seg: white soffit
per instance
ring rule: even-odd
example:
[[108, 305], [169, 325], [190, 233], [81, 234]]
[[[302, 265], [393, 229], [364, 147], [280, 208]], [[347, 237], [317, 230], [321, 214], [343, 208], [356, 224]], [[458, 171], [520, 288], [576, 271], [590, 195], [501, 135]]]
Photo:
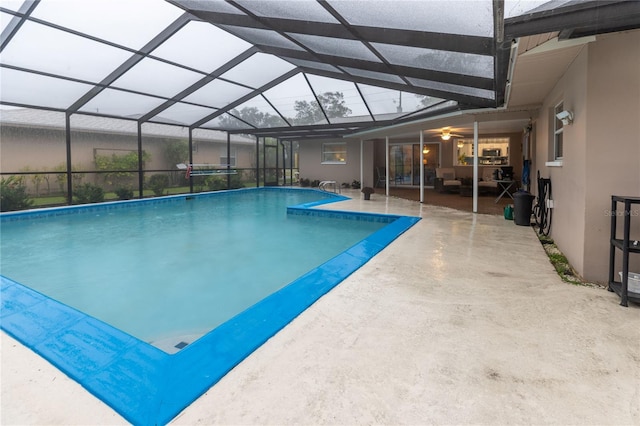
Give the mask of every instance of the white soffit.
[[560, 40], [556, 37], [532, 49], [525, 52], [520, 56], [524, 57], [530, 55], [540, 54], [560, 49], [568, 48], [582, 45], [587, 44], [596, 40], [596, 36], [586, 36], [588, 37], [575, 38], [577, 39]]

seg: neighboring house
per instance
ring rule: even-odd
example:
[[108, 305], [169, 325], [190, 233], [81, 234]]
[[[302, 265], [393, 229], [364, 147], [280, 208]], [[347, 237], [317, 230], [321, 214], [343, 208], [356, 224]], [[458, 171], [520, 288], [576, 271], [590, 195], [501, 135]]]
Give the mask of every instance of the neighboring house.
[[[66, 146], [64, 113], [32, 109], [8, 109], [0, 112], [0, 147], [2, 154], [0, 169], [2, 173], [47, 172], [58, 175], [66, 171]], [[71, 116], [71, 162], [73, 171], [83, 175], [82, 182], [94, 182], [104, 186], [103, 177], [94, 172], [100, 171], [95, 162], [98, 156], [126, 155], [131, 152], [137, 160], [137, 122], [77, 114]], [[142, 149], [145, 154], [144, 170], [150, 172], [145, 174], [176, 171], [172, 175], [176, 180], [185, 174], [176, 168], [177, 162], [189, 162], [188, 155], [179, 159], [166, 155], [171, 145], [188, 143], [188, 131], [182, 127], [149, 123], [142, 125]], [[193, 162], [216, 165], [227, 163], [227, 133], [210, 130], [195, 130], [193, 136]], [[256, 142], [254, 138], [234, 134], [231, 138], [230, 161], [231, 166], [238, 169], [246, 169], [248, 174], [255, 175], [256, 162]], [[57, 186], [65, 186], [66, 179], [58, 179], [62, 181], [54, 185], [50, 181], [48, 188], [38, 188], [39, 193], [64, 191]], [[25, 179], [26, 183], [32, 193], [35, 191], [33, 179]], [[133, 175], [127, 183], [136, 188], [137, 178]], [[176, 184], [187, 185], [188, 181], [182, 177]]]
[[[330, 164], [322, 161], [330, 141], [300, 143], [300, 174], [305, 177], [346, 181], [360, 176], [361, 162], [363, 184], [374, 185], [376, 167], [385, 166], [385, 144], [388, 136], [390, 163], [393, 167], [393, 152], [403, 146], [412, 146], [407, 152], [419, 152], [420, 132], [424, 143], [439, 153], [432, 161], [444, 167], [455, 166], [458, 176], [471, 176], [472, 166], [456, 164], [458, 139], [468, 140], [473, 137], [473, 122], [478, 121], [479, 141], [505, 137], [509, 139], [509, 164], [514, 166], [516, 178], [521, 177], [524, 156], [531, 160], [531, 192], [536, 194], [536, 172], [551, 179], [554, 203], [551, 236], [579, 274], [588, 280], [606, 282], [609, 267], [610, 211], [612, 195], [640, 197], [640, 29], [596, 35], [559, 42], [555, 33], [519, 38], [507, 108], [464, 111], [390, 127], [363, 132], [339, 141], [346, 149], [346, 161], [342, 164]], [[640, 206], [632, 211], [632, 235], [640, 235]], [[573, 122], [563, 126], [554, 115], [561, 110], [572, 111]], [[445, 127], [462, 136], [443, 141], [438, 136]], [[396, 183], [392, 167], [389, 174], [392, 184], [417, 185], [419, 181], [403, 179]], [[640, 272], [640, 259], [632, 256], [630, 270]], [[532, 129], [527, 143], [523, 143], [528, 126]]]

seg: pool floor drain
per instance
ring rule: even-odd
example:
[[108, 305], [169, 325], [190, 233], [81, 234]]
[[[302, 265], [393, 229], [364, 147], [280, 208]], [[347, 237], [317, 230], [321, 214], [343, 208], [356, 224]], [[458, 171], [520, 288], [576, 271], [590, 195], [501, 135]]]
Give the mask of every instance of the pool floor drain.
[[181, 341], [181, 342], [175, 345], [174, 347], [178, 349], [181, 349], [187, 346], [189, 344], [183, 341]]

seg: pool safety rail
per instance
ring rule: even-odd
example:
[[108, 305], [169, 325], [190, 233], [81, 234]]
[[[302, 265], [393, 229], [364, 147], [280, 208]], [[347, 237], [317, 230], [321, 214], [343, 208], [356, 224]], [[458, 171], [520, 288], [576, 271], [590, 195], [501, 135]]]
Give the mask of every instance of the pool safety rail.
[[193, 176], [200, 176], [223, 175], [237, 174], [237, 169], [231, 169], [229, 164], [198, 164], [192, 163], [188, 164], [182, 163], [176, 165], [178, 169], [185, 171], [185, 178], [188, 179]]
[[336, 181], [330, 180], [324, 180], [326, 181], [321, 181], [319, 184], [319, 189], [320, 189], [326, 192], [340, 193], [340, 187], [337, 183]]
[[[214, 329], [175, 354], [169, 354], [110, 325], [8, 278], [0, 275], [0, 329], [46, 359], [133, 424], [140, 425], [165, 425], [216, 383], [235, 366], [284, 327], [321, 297], [366, 263], [389, 244], [419, 221], [419, 217], [320, 209], [321, 205], [346, 199], [343, 195], [332, 194], [329, 198], [286, 208], [289, 215], [316, 216], [383, 222], [385, 226], [343, 252], [308, 272]], [[140, 203], [162, 203], [187, 199], [182, 195], [143, 200], [134, 200], [106, 203], [102, 206], [91, 205], [48, 209], [44, 212], [3, 213], [0, 217], [4, 220], [24, 220], [42, 214], [64, 214], [79, 209], [127, 208]], [[219, 197], [236, 191], [306, 191], [298, 188], [247, 188], [238, 190], [189, 195], [195, 199], [202, 197]]]

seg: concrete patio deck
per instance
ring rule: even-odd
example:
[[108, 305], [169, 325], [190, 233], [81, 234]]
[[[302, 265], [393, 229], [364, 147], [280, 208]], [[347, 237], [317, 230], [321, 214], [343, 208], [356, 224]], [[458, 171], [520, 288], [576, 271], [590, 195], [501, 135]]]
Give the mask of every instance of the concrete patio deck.
[[[358, 191], [344, 191], [355, 199], [325, 207], [335, 209], [418, 215], [424, 219], [317, 302], [225, 376], [172, 422], [176, 424], [581, 424], [640, 425], [640, 306], [620, 307], [618, 296], [603, 289], [573, 286], [560, 281], [531, 228], [514, 225], [500, 216], [480, 215], [374, 194], [371, 201], [362, 201]], [[3, 333], [2, 338], [1, 424], [119, 424], [127, 422], [55, 368]]]

